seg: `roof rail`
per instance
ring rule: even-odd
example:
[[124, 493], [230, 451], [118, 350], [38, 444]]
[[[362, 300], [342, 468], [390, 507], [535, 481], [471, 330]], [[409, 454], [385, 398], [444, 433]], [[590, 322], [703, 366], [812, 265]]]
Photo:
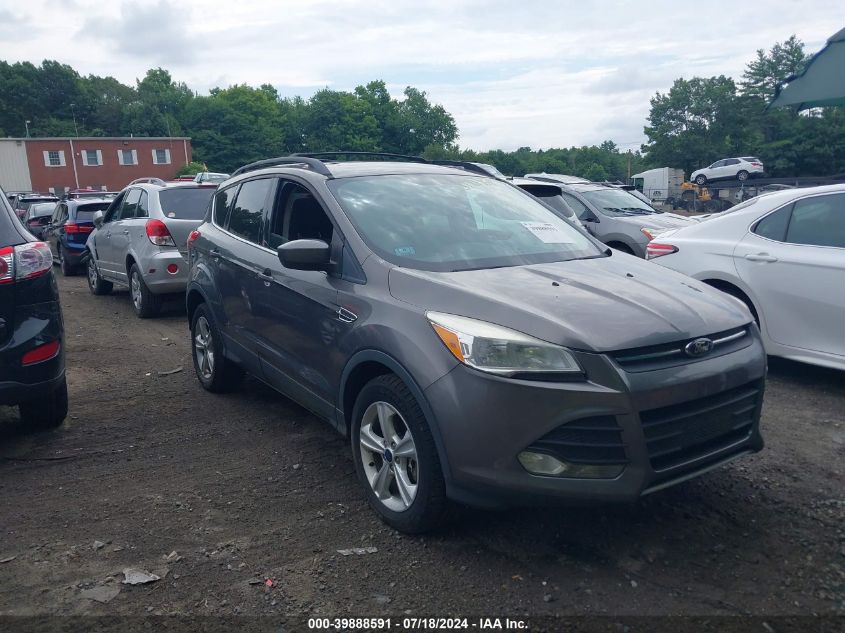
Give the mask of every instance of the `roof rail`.
[[287, 165], [303, 165], [320, 174], [332, 178], [332, 174], [322, 161], [306, 155], [291, 155], [256, 161], [243, 166], [234, 171], [230, 176], [234, 177], [247, 172], [276, 166]]
[[127, 185], [144, 184], [152, 184], [158, 186], [166, 186], [167, 184], [163, 179], [155, 177], [141, 177], [132, 181]]
[[470, 161], [452, 160], [434, 160], [430, 163], [437, 165], [461, 168], [474, 173], [494, 178], [497, 178], [491, 173], [478, 164]]
[[291, 156], [308, 157], [318, 159], [331, 159], [331, 157], [349, 156], [362, 157], [360, 156], [375, 157], [379, 157], [418, 163], [430, 163], [425, 159], [420, 157], [400, 154], [381, 152], [351, 151], [326, 151], [322, 152], [308, 152], [296, 153]]

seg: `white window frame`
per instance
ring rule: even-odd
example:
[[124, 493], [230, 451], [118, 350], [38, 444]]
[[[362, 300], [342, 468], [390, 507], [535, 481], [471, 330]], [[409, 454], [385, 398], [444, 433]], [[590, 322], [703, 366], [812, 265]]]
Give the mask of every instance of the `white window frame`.
[[[120, 165], [131, 166], [138, 165], [138, 161], [137, 150], [135, 149], [130, 150], [126, 149], [118, 149], [117, 151], [118, 161]], [[127, 152], [131, 150], [132, 162], [125, 162], [123, 152]]]
[[[152, 149], [152, 156], [153, 164], [160, 165], [167, 165], [171, 164], [171, 157], [170, 150], [166, 148], [161, 148], [157, 149]], [[165, 153], [165, 162], [158, 162], [158, 156], [157, 152], [164, 151]]]
[[[46, 167], [50, 167], [54, 168], [59, 167], [65, 167], [66, 165], [65, 158], [63, 150], [44, 150], [43, 153], [44, 163]], [[51, 164], [50, 159], [50, 153], [57, 153], [59, 160], [59, 164]]]
[[[83, 166], [103, 166], [102, 154], [102, 150], [92, 150], [82, 149], [80, 152]], [[88, 152], [96, 152], [97, 163], [90, 163], [88, 157]]]

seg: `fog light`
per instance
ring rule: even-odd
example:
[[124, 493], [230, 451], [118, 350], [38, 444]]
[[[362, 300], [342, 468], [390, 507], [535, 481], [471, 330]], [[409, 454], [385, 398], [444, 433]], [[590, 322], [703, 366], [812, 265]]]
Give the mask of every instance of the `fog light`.
[[172, 263], [167, 266], [167, 272], [171, 274], [176, 274], [178, 271], [178, 266]]
[[528, 451], [523, 451], [518, 455], [518, 459], [523, 467], [530, 473], [537, 475], [573, 478], [608, 479], [612, 479], [620, 475], [625, 468], [624, 464], [578, 464], [564, 461], [547, 454]]

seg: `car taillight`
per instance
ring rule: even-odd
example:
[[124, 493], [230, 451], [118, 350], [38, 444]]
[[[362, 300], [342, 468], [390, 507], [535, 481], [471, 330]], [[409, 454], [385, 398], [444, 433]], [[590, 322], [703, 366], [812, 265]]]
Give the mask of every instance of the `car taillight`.
[[160, 220], [152, 219], [147, 221], [146, 226], [146, 233], [151, 243], [160, 246], [176, 246], [175, 242], [166, 225]]
[[0, 248], [0, 284], [13, 282], [14, 277], [14, 249], [11, 247], [6, 247], [4, 248]]
[[200, 230], [193, 230], [189, 235], [187, 241], [187, 247], [189, 254], [193, 243], [201, 236]]
[[50, 360], [58, 355], [60, 351], [60, 344], [59, 340], [55, 340], [39, 346], [29, 351], [21, 357], [21, 365], [26, 366]]
[[664, 244], [651, 241], [646, 245], [646, 259], [652, 259], [677, 252], [679, 250], [676, 246], [668, 244]]
[[30, 279], [40, 276], [52, 270], [53, 262], [52, 254], [49, 245], [43, 242], [32, 242], [14, 247], [14, 256], [15, 280]]
[[93, 226], [89, 225], [81, 225], [73, 223], [66, 223], [64, 227], [66, 234], [72, 234], [89, 233], [93, 231]]

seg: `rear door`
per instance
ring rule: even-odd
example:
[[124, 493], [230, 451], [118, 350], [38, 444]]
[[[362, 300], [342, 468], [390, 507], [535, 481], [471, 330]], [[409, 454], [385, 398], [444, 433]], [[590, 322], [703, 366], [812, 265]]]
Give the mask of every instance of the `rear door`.
[[761, 307], [768, 336], [778, 343], [797, 348], [845, 356], [845, 338], [842, 327], [845, 308], [845, 192], [803, 198], [762, 218], [735, 248], [735, 261], [740, 276], [754, 292]]

